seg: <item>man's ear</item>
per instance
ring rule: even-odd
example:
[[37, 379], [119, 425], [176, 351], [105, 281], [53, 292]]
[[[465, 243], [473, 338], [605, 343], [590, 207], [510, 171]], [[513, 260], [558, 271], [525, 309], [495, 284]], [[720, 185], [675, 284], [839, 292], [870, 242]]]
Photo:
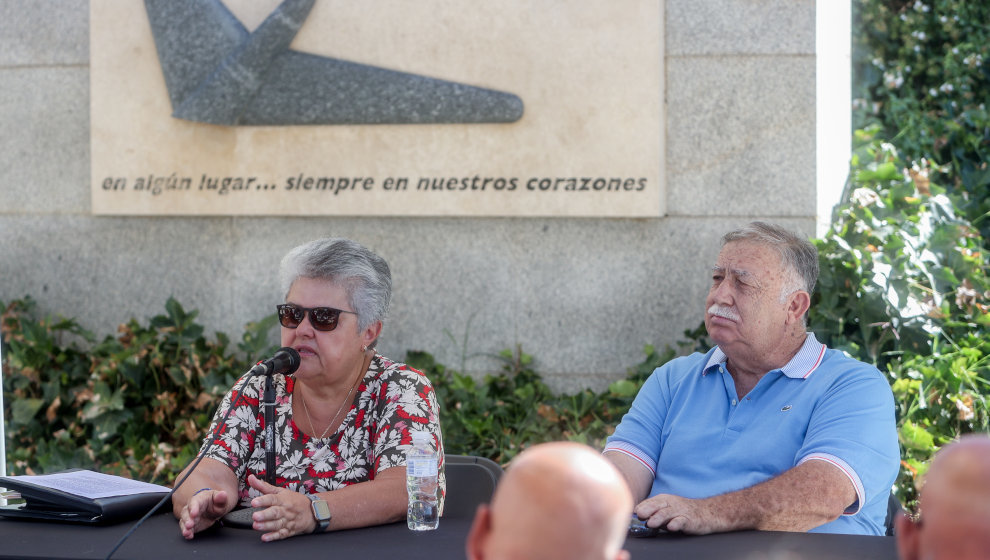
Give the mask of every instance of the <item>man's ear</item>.
[[796, 290], [788, 296], [788, 316], [796, 321], [801, 322], [805, 314], [810, 309], [810, 294], [804, 290]]
[[491, 533], [491, 510], [487, 504], [480, 504], [477, 510], [469, 533], [466, 542], [466, 555], [469, 560], [484, 560], [484, 553], [485, 545]]
[[918, 560], [920, 554], [919, 545], [920, 530], [917, 524], [909, 519], [902, 511], [895, 519], [895, 536], [900, 559], [903, 560]]

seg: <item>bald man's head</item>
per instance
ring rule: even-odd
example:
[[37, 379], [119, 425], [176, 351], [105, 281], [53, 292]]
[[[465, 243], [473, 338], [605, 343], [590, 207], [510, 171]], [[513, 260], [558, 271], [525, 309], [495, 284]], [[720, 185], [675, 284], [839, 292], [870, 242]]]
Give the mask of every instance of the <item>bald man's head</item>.
[[621, 550], [633, 506], [632, 498], [624, 480], [615, 468], [598, 453], [586, 445], [564, 442], [537, 445], [520, 454], [511, 464], [499, 484], [490, 506], [482, 506], [477, 513], [467, 544], [468, 557], [473, 560], [523, 560], [527, 559], [612, 560], [629, 556]]
[[898, 547], [903, 560], [984, 559], [990, 557], [990, 473], [990, 437], [982, 435], [969, 435], [941, 449], [934, 458], [925, 477], [920, 496], [920, 520], [916, 523], [903, 518], [898, 520], [897, 531]]

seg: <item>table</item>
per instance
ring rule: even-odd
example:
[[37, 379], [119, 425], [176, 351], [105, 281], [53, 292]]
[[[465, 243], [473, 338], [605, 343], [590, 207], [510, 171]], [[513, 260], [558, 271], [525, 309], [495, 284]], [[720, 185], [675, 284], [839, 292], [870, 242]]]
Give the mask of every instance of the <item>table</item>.
[[[247, 529], [217, 528], [206, 531], [189, 542], [181, 538], [175, 520], [170, 513], [153, 515], [114, 554], [113, 559], [160, 559], [175, 560], [184, 558], [236, 560], [264, 559], [297, 560], [317, 557], [408, 560], [423, 559], [464, 559], [464, 540], [472, 523], [470, 518], [442, 518], [439, 530], [421, 533], [409, 531], [403, 523], [324, 534], [299, 536], [272, 543], [261, 543], [259, 533]], [[660, 535], [652, 538], [629, 538], [625, 546], [634, 560], [647, 558], [705, 560], [711, 559], [780, 560], [831, 560], [848, 559], [897, 560], [894, 538], [886, 537], [747, 531], [705, 536]], [[0, 558], [61, 558], [102, 559], [131, 527], [132, 523], [104, 526], [91, 526], [0, 518]]]

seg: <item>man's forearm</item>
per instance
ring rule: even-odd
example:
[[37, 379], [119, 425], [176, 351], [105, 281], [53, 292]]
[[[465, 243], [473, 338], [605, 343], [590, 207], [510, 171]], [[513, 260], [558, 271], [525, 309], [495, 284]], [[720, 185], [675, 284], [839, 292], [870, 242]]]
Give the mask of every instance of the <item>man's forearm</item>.
[[856, 500], [856, 493], [852, 483], [838, 468], [823, 461], [812, 460], [806, 462], [762, 483], [734, 492], [699, 500], [698, 507], [708, 510], [715, 523], [710, 532], [755, 529], [767, 531], [806, 531], [835, 520]]

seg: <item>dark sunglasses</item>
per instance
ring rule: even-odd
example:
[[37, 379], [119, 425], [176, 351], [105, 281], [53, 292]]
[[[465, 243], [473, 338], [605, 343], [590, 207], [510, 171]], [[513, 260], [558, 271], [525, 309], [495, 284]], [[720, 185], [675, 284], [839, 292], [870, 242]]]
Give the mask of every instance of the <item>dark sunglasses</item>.
[[294, 329], [298, 327], [304, 319], [308, 312], [310, 321], [314, 329], [321, 331], [333, 331], [338, 325], [339, 317], [341, 313], [347, 313], [357, 315], [357, 313], [329, 307], [324, 307], [306, 308], [292, 304], [282, 304], [276, 306], [279, 321], [282, 326], [287, 328]]

